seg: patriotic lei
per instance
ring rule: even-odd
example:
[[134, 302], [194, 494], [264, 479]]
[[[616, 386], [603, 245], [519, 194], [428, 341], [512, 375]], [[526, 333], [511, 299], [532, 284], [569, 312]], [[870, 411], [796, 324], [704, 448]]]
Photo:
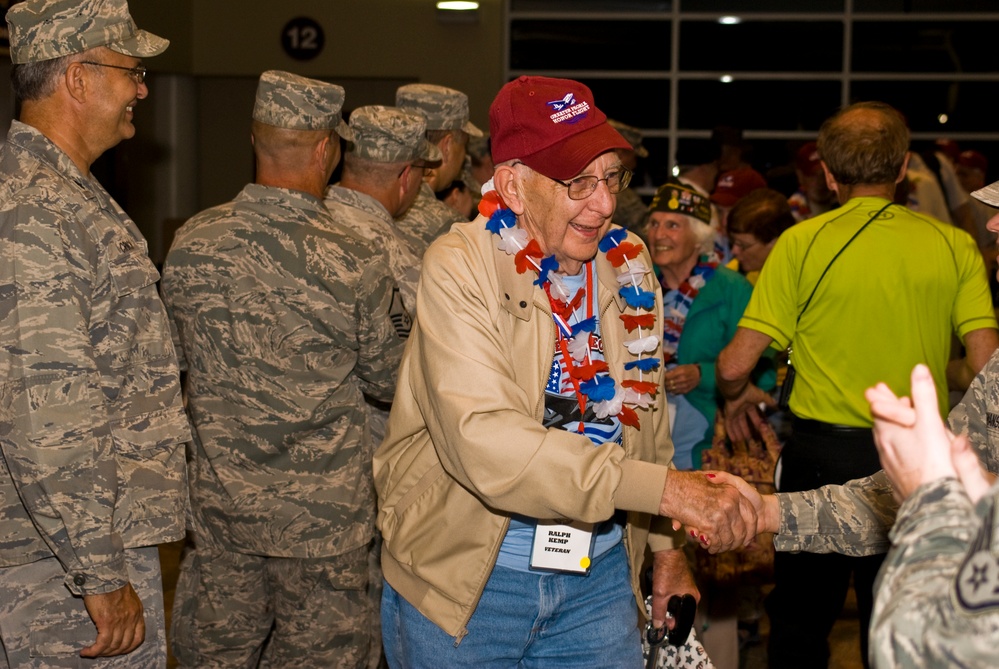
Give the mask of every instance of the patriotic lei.
[[[572, 335], [568, 343], [569, 355], [565, 361], [582, 401], [591, 400], [597, 418], [616, 416], [622, 424], [641, 429], [636, 409], [651, 407], [658, 389], [658, 382], [643, 380], [643, 374], [657, 370], [661, 363], [660, 356], [652, 355], [659, 347], [660, 337], [655, 334], [655, 292], [641, 289], [640, 280], [651, 270], [638, 260], [643, 245], [626, 241], [627, 231], [619, 228], [611, 230], [600, 240], [599, 247], [613, 267], [622, 268], [617, 277], [620, 287], [619, 292], [629, 306], [638, 313], [619, 315], [629, 333], [637, 330], [637, 336], [623, 343], [637, 359], [624, 364], [624, 370], [638, 369], [639, 379], [623, 380], [619, 389], [611, 376], [606, 361], [590, 359], [590, 338], [596, 327], [596, 317], [591, 317], [571, 326]], [[490, 179], [482, 188], [483, 196], [478, 208], [480, 214], [488, 218], [486, 229], [500, 237], [497, 247], [514, 258], [518, 274], [532, 269], [539, 274], [534, 283], [544, 289], [554, 312], [568, 321], [583, 297], [581, 290], [572, 298], [562, 278], [557, 273], [559, 266], [553, 254], [545, 258], [537, 240], [528, 238], [527, 231], [516, 226], [516, 215], [503, 204]]]
[[666, 367], [675, 366], [679, 340], [691, 305], [701, 289], [713, 275], [719, 263], [715, 260], [706, 261], [702, 260], [693, 269], [690, 276], [675, 290], [669, 288], [660, 277], [660, 282], [664, 296], [664, 324], [663, 349]]

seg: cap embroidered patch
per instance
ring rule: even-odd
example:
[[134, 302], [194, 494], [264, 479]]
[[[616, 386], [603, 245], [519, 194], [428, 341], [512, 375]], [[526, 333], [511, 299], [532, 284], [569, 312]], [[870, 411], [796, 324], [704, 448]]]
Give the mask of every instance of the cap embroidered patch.
[[556, 124], [564, 122], [575, 123], [585, 118], [586, 114], [590, 109], [589, 103], [584, 101], [578, 104], [572, 92], [566, 94], [563, 98], [546, 103], [556, 112], [550, 115], [551, 120]]

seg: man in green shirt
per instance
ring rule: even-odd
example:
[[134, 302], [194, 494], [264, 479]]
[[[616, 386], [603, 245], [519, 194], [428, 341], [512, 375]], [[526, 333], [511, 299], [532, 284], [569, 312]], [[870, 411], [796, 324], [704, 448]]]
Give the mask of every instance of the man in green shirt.
[[[718, 356], [718, 387], [725, 400], [727, 432], [735, 440], [749, 435], [749, 412], [773, 400], [749, 382], [749, 373], [767, 346], [793, 347], [791, 361], [798, 375], [790, 399], [794, 433], [783, 451], [779, 489], [784, 492], [803, 490], [873, 474], [880, 468], [870, 429], [873, 421], [863, 391], [882, 380], [898, 395], [908, 394], [909, 372], [916, 363], [926, 362], [938, 387], [967, 385], [999, 344], [984, 267], [974, 241], [963, 231], [892, 203], [896, 183], [904, 177], [910, 136], [900, 113], [883, 103], [861, 103], [845, 108], [824, 123], [817, 143], [829, 187], [837, 193], [840, 208], [796, 225], [782, 235], [768, 259], [733, 342]], [[828, 663], [827, 637], [853, 574], [861, 616], [861, 648], [864, 659], [873, 583], [882, 557], [850, 558], [837, 555], [781, 555], [776, 559], [776, 586], [767, 603], [772, 625], [769, 654], [771, 667], [823, 667]], [[967, 350], [967, 358], [948, 367], [952, 332], [958, 335]]]

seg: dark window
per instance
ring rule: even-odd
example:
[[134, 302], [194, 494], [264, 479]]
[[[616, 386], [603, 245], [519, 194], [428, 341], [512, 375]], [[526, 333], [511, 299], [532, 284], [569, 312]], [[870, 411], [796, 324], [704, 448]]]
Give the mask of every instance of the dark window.
[[841, 86], [838, 81], [736, 80], [727, 84], [716, 80], [680, 81], [678, 105], [680, 129], [710, 129], [721, 124], [755, 130], [817, 130], [822, 122], [840, 107]]
[[[996, 12], [997, 8], [995, 0], [854, 0], [854, 11], [858, 13], [869, 12], [934, 13]], [[687, 6], [686, 0], [683, 6]]]
[[[956, 82], [915, 80], [911, 81], [854, 81], [851, 86], [851, 100], [880, 100], [898, 108], [906, 117], [913, 132], [927, 132], [938, 133], [942, 136], [956, 132], [994, 132], [996, 128], [994, 104], [997, 84], [993, 82]], [[941, 124], [939, 120], [939, 114], [947, 114], [947, 123]]]
[[632, 187], [647, 191], [655, 189], [667, 181], [671, 174], [671, 166], [669, 162], [669, 146], [668, 139], [664, 137], [644, 137], [643, 144], [649, 152], [649, 158], [639, 161], [639, 167], [632, 181]]
[[855, 22], [853, 37], [853, 70], [859, 72], [927, 72], [936, 73], [969, 72], [999, 72], [999, 52], [994, 43], [999, 31], [999, 22], [973, 22], [880, 22]]
[[511, 26], [510, 68], [516, 70], [668, 70], [670, 66], [670, 21], [585, 21], [513, 20]]
[[740, 13], [766, 12], [799, 13], [835, 12], [844, 12], [844, 0], [812, 0], [793, 2], [786, 0], [683, 0], [682, 6], [683, 12], [724, 12], [736, 15]]
[[668, 126], [669, 112], [669, 82], [664, 80], [595, 79], [577, 78], [593, 90], [596, 106], [610, 117], [638, 128], [663, 128]]
[[588, 11], [611, 12], [642, 12], [671, 11], [672, 7], [670, 0], [511, 0], [510, 7], [512, 12], [547, 11], [564, 11], [576, 13]]
[[736, 25], [724, 25], [714, 21], [683, 21], [681, 25], [680, 44], [680, 70], [685, 71], [825, 71], [838, 72], [842, 70], [843, 26], [838, 22], [745, 21]]

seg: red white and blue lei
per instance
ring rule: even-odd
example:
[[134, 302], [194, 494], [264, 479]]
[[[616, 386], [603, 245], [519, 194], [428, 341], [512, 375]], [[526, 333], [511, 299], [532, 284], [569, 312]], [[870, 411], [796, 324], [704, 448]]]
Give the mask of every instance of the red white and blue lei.
[[[599, 242], [599, 247], [613, 267], [622, 268], [617, 277], [620, 287], [619, 292], [634, 313], [620, 314], [628, 333], [637, 331], [635, 337], [623, 343], [635, 359], [624, 364], [625, 370], [638, 370], [639, 378], [624, 380], [619, 388], [609, 373], [607, 362], [590, 358], [590, 339], [596, 328], [596, 317], [591, 317], [572, 325], [568, 346], [571, 360], [566, 360], [570, 376], [578, 381], [577, 390], [581, 402], [592, 401], [597, 418], [616, 416], [622, 424], [640, 428], [637, 409], [645, 409], [652, 405], [658, 389], [658, 382], [644, 380], [643, 375], [658, 370], [662, 361], [656, 353], [661, 337], [655, 333], [655, 293], [641, 288], [640, 282], [651, 270], [638, 259], [643, 245], [626, 241], [627, 231], [619, 228], [608, 231]], [[554, 314], [561, 315], [567, 323], [583, 297], [582, 291], [573, 297], [558, 272], [559, 266], [553, 254], [545, 257], [536, 239], [528, 239], [527, 231], [517, 227], [515, 214], [505, 206], [490, 181], [483, 185], [479, 212], [488, 219], [486, 229], [500, 237], [497, 247], [513, 257], [519, 274], [532, 269], [539, 274], [534, 283], [546, 291]]]

